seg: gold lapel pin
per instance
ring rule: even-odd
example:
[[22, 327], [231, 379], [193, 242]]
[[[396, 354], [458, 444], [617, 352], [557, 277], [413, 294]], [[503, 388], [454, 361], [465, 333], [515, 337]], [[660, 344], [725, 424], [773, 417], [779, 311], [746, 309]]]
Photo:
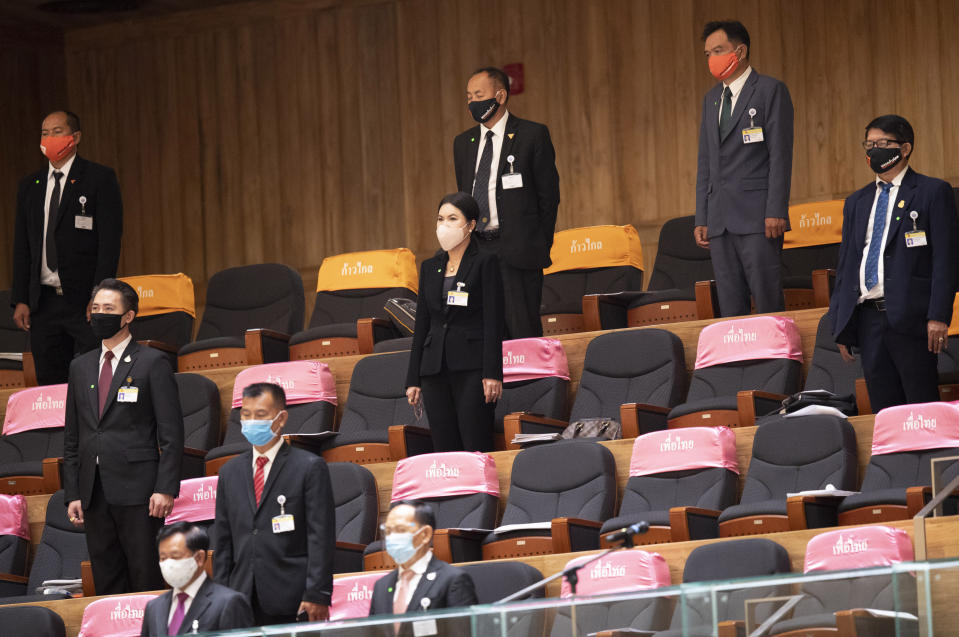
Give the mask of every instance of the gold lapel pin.
[[901, 209], [904, 208], [904, 200], [900, 200], [897, 207]]
[[511, 140], [512, 140], [515, 134], [516, 133], [507, 133], [507, 137]]

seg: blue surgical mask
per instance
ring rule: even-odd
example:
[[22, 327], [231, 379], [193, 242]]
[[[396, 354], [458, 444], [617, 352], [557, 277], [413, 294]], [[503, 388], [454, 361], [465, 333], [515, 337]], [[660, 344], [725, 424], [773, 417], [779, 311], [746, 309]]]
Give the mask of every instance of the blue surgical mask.
[[254, 446], [263, 446], [270, 442], [274, 437], [272, 426], [276, 418], [265, 420], [240, 420], [241, 430], [244, 437]]
[[410, 560], [415, 554], [417, 549], [413, 543], [413, 538], [415, 532], [394, 533], [387, 535], [385, 540], [387, 554], [399, 565], [404, 564]]

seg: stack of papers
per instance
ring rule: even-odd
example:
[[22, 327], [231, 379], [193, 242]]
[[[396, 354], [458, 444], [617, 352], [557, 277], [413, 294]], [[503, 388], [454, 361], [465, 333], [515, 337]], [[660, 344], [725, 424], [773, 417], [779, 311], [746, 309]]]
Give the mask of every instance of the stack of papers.
[[23, 358], [23, 354], [15, 352], [0, 352], [0, 359], [14, 361], [18, 362], [22, 362]]
[[501, 526], [493, 530], [493, 533], [500, 534], [516, 531], [539, 530], [550, 530], [552, 525], [551, 521], [541, 522], [521, 524], [513, 524]]
[[515, 435], [511, 442], [513, 444], [526, 444], [536, 442], [548, 442], [562, 440], [562, 434], [558, 433], [525, 434], [521, 433]]

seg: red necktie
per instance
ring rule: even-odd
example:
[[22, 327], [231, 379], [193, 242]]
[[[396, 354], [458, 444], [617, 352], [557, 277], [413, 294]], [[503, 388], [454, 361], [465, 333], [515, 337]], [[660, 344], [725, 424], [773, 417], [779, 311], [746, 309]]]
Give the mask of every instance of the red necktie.
[[263, 491], [265, 479], [264, 476], [264, 468], [269, 460], [266, 456], [259, 456], [256, 460], [256, 469], [254, 473], [254, 485], [255, 499], [257, 506], [259, 505]]
[[99, 411], [102, 416], [109, 393], [112, 382], [113, 374], [113, 370], [111, 362], [115, 355], [111, 350], [107, 350], [104, 355], [104, 360], [100, 372], [98, 389], [99, 395]]

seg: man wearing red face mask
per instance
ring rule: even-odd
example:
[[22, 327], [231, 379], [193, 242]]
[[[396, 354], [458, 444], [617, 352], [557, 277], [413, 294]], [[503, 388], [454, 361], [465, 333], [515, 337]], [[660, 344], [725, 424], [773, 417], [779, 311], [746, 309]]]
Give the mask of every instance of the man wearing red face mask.
[[709, 22], [704, 28], [703, 37], [709, 70], [720, 82], [707, 92], [703, 105], [699, 143], [696, 202], [695, 240], [700, 247], [710, 249], [715, 275], [721, 316], [736, 316], [750, 313], [750, 295], [758, 313], [782, 311], [784, 307], [781, 270], [781, 254], [784, 232], [789, 230], [788, 213], [793, 143], [793, 107], [787, 87], [778, 80], [755, 72], [749, 64], [750, 38], [746, 28], [738, 21]]
[[81, 138], [79, 117], [69, 111], [55, 111], [43, 120], [39, 148], [48, 161], [47, 167], [26, 177], [19, 185], [13, 249], [14, 255], [11, 301], [14, 321], [19, 328], [29, 332], [38, 383], [42, 385], [67, 382], [69, 365], [74, 356], [94, 348], [98, 343], [90, 328], [88, 304], [93, 287], [103, 279], [115, 277], [119, 258], [122, 229], [122, 204], [118, 182], [114, 170], [78, 157], [76, 148]]

